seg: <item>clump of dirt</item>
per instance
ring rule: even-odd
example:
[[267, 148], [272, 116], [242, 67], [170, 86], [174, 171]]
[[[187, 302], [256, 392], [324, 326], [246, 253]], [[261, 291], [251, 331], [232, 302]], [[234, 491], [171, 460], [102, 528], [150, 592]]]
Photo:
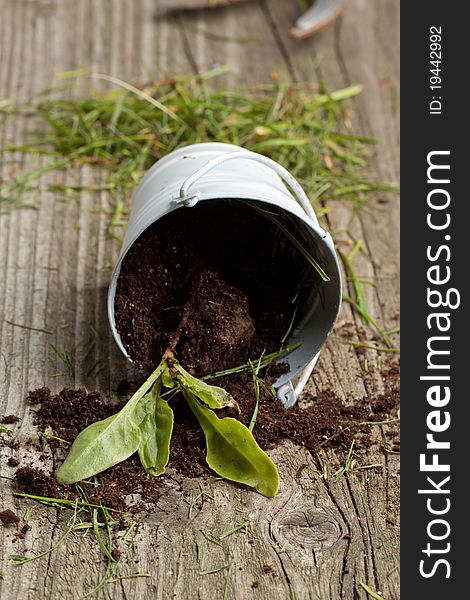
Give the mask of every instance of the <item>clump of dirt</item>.
[[146, 473], [141, 464], [138, 456], [134, 455], [127, 460], [111, 468], [99, 475], [99, 486], [95, 487], [88, 485], [85, 490], [89, 502], [99, 504], [124, 512], [137, 512], [147, 504], [155, 504], [162, 495], [162, 484], [161, 480]]
[[0, 520], [3, 526], [7, 527], [12, 524], [16, 525], [20, 522], [20, 517], [10, 509], [7, 509], [0, 512]]
[[251, 207], [228, 201], [201, 203], [192, 209], [174, 211], [150, 226], [131, 248], [123, 261], [115, 298], [116, 324], [124, 345], [137, 368], [144, 374], [149, 374], [160, 361], [163, 354], [178, 332], [175, 354], [185, 368], [197, 376], [203, 375], [239, 365], [262, 354], [277, 351], [281, 346], [294, 311], [293, 301], [308, 264], [291, 243], [279, 239], [279, 230]]
[[18, 539], [24, 539], [27, 533], [31, 528], [31, 526], [27, 523], [25, 523], [15, 534], [15, 538]]
[[179, 340], [180, 348], [179, 359], [189, 371], [200, 373], [208, 373], [214, 369], [213, 362], [213, 357], [218, 356], [217, 369], [224, 369], [232, 366], [232, 355], [240, 347], [246, 347], [250, 345], [255, 335], [255, 324], [250, 315], [248, 298], [242, 291], [223, 281], [214, 271], [206, 270], [200, 274], [196, 285], [190, 296], [184, 315]]
[[[34, 407], [34, 422], [42, 432], [50, 428], [55, 436], [67, 442], [73, 442], [80, 432], [93, 422], [104, 419], [118, 411], [120, 406], [107, 401], [99, 392], [90, 392], [82, 389], [74, 390], [66, 388], [57, 394], [52, 394], [48, 388], [40, 388], [29, 392], [28, 400]], [[96, 487], [84, 483], [84, 490], [89, 501], [96, 504], [100, 503], [116, 510], [129, 510], [125, 499], [133, 494], [139, 494], [144, 502], [156, 502], [161, 494], [159, 481], [145, 472], [136, 456], [108, 470], [100, 476], [100, 485]], [[54, 478], [43, 471], [28, 466], [16, 470], [16, 480], [21, 489], [30, 494], [51, 497], [69, 498], [75, 495], [74, 486], [58, 486]], [[48, 439], [48, 443], [54, 448], [66, 450], [60, 440]]]
[[313, 452], [326, 445], [331, 448], [349, 447], [354, 439], [357, 449], [367, 449], [371, 444], [370, 429], [361, 424], [366, 421], [380, 421], [389, 418], [390, 410], [396, 407], [399, 401], [398, 392], [393, 397], [387, 397], [388, 410], [383, 411], [380, 405], [383, 401], [382, 397], [365, 398], [355, 403], [354, 407], [345, 407], [337, 396], [328, 390], [316, 396], [310, 395], [303, 399], [310, 401], [307, 409], [296, 406], [286, 410], [275, 400], [263, 398], [264, 403], [278, 404], [267, 411], [261, 411], [256, 423], [255, 434], [258, 442], [262, 447], [269, 448], [276, 446], [285, 439], [289, 439]]
[[16, 482], [20, 490], [36, 496], [52, 498], [63, 497], [63, 494], [59, 495], [59, 490], [58, 485], [54, 477], [38, 469], [27, 466], [18, 468], [15, 474]]
[[[121, 512], [137, 512], [147, 503], [156, 503], [161, 496], [161, 481], [147, 474], [143, 469], [137, 457], [134, 456], [99, 475], [99, 486], [85, 482], [81, 482], [80, 486], [87, 499], [91, 504], [102, 505]], [[20, 491], [36, 496], [47, 498], [55, 498], [73, 500], [77, 497], [77, 491], [74, 485], [58, 485], [55, 478], [55, 473], [48, 473], [43, 469], [28, 466], [17, 469], [15, 475], [16, 485]], [[132, 497], [139, 494], [139, 498]]]
[[18, 416], [14, 415], [5, 415], [4, 417], [0, 419], [0, 421], [1, 423], [6, 425], [9, 424], [13, 424], [20, 421], [20, 419]]
[[[118, 410], [118, 408], [105, 400], [98, 392], [89, 392], [82, 389], [74, 390], [66, 388], [54, 396], [48, 388], [39, 388], [29, 392], [27, 400], [36, 407], [34, 422], [42, 432], [50, 427], [56, 436], [67, 442], [72, 442], [84, 428], [96, 421], [104, 419]], [[51, 440], [51, 443], [57, 446], [62, 442], [58, 440]]]

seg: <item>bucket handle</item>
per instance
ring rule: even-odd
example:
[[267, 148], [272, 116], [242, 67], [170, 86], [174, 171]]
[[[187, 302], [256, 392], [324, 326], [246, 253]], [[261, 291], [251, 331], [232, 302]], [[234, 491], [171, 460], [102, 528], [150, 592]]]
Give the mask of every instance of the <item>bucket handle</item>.
[[297, 200], [307, 215], [314, 223], [318, 225], [318, 221], [308, 198], [301, 185], [289, 172], [289, 171], [271, 159], [263, 155], [247, 150], [243, 150], [223, 154], [215, 158], [210, 160], [184, 181], [179, 192], [179, 200], [186, 206], [190, 207], [195, 205], [198, 201], [200, 196], [199, 192], [189, 195], [189, 190], [200, 178], [219, 165], [230, 160], [241, 159], [249, 159], [260, 163], [272, 169], [293, 191]]
[[311, 360], [302, 371], [295, 386], [291, 380], [281, 386], [277, 390], [277, 397], [283, 404], [285, 408], [289, 408], [293, 406], [302, 392], [319, 358], [319, 351]]

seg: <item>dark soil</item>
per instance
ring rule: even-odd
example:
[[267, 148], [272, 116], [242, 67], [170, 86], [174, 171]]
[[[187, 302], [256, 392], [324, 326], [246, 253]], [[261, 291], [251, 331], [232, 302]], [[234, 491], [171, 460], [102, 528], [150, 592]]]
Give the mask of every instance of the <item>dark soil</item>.
[[8, 416], [4, 416], [0, 421], [3, 424], [13, 424], [20, 421], [20, 419], [18, 416], [14, 415], [6, 415]]
[[6, 527], [12, 524], [18, 525], [19, 521], [20, 521], [20, 517], [14, 513], [11, 509], [7, 509], [0, 512], [0, 520], [3, 526]]
[[29, 467], [21, 467], [16, 471], [15, 476], [16, 482], [19, 490], [23, 491], [36, 496], [51, 498], [63, 497], [63, 494], [59, 494], [59, 487], [54, 477], [40, 470]]
[[26, 534], [31, 528], [31, 526], [30, 525], [26, 523], [15, 533], [15, 537], [18, 539], [24, 539], [26, 535]]
[[[101, 505], [123, 512], [140, 510], [147, 503], [156, 503], [161, 496], [161, 484], [159, 480], [147, 474], [143, 469], [137, 457], [135, 456], [99, 475], [99, 487], [82, 481], [80, 486], [88, 501], [92, 504]], [[27, 466], [17, 470], [15, 476], [17, 486], [19, 490], [32, 495], [48, 498], [76, 499], [76, 490], [74, 486], [58, 485], [55, 479], [54, 473], [49, 474], [42, 469], [34, 468]], [[141, 498], [133, 500], [129, 497], [134, 494], [138, 494]]]
[[278, 351], [293, 314], [293, 301], [301, 274], [308, 265], [290, 243], [279, 242], [274, 225], [256, 213], [252, 207], [224, 201], [198, 204], [195, 208], [172, 212], [148, 228], [132, 247], [123, 262], [116, 294], [115, 307], [116, 323], [124, 344], [136, 367], [145, 375], [155, 369], [167, 347], [177, 338], [175, 353], [182, 365], [194, 375], [199, 376], [240, 365], [263, 354]]
[[[391, 368], [386, 393], [356, 401], [352, 407], [345, 406], [340, 398], [330, 391], [324, 391], [316, 395], [304, 395], [304, 401], [310, 405], [305, 409], [297, 405], [286, 410], [281, 403], [265, 391], [261, 391], [259, 401], [259, 410], [253, 434], [262, 449], [273, 449], [285, 440], [290, 440], [305, 447], [314, 455], [321, 447], [338, 448], [348, 448], [355, 439], [355, 449], [365, 450], [371, 446], [370, 426], [360, 424], [365, 421], [382, 421], [396, 417], [396, 410], [399, 404], [398, 372]], [[170, 465], [187, 476], [197, 476], [208, 470], [205, 464], [205, 441], [203, 435], [185, 401], [176, 399], [172, 406], [175, 412], [175, 420]], [[211, 381], [227, 390], [239, 403], [241, 414], [230, 413], [246, 425], [250, 422], [255, 406], [255, 400], [251, 375], [247, 373], [240, 373], [216, 379]], [[252, 384], [250, 392], [246, 393], [248, 384]]]
[[[35, 423], [41, 431], [51, 430], [55, 436], [71, 443], [83, 429], [95, 421], [103, 419], [118, 411], [123, 402], [118, 406], [107, 401], [99, 393], [82, 390], [73, 390], [66, 388], [56, 395], [46, 388], [40, 388], [28, 393], [28, 400], [34, 407]], [[136, 455], [135, 456], [100, 475], [100, 484], [97, 488], [89, 484], [83, 484], [83, 489], [90, 503], [102, 504], [111, 508], [124, 511], [129, 509], [125, 499], [133, 494], [139, 494], [144, 502], [156, 502], [161, 495], [159, 480], [147, 474], [143, 469]], [[20, 489], [30, 494], [41, 496], [70, 498], [75, 496], [74, 486], [58, 486], [54, 477], [41, 470], [27, 466], [16, 470], [16, 480]], [[63, 448], [64, 444], [58, 440], [48, 439], [48, 443], [55, 449]]]
[[[198, 377], [239, 365], [280, 348], [293, 314], [293, 300], [301, 274], [305, 275], [305, 266], [289, 245], [277, 239], [273, 226], [246, 206], [225, 204], [214, 203], [172, 213], [151, 226], [132, 248], [123, 263], [116, 296], [116, 322], [124, 343], [142, 378], [155, 369], [166, 349], [171, 346], [182, 365]], [[253, 433], [262, 449], [270, 449], [287, 440], [303, 446], [314, 454], [322, 446], [348, 448], [354, 439], [356, 450], [368, 448], [371, 442], [370, 428], [360, 422], [385, 420], [394, 417], [398, 399], [398, 372], [390, 369], [386, 394], [366, 397], [349, 408], [330, 390], [305, 398], [308, 408], [297, 406], [286, 410], [276, 398], [261, 388], [258, 415]], [[85, 427], [116, 412], [129, 398], [132, 385], [124, 379], [117, 387], [118, 402], [112, 403], [93, 391], [65, 389], [55, 395], [47, 388], [36, 389], [28, 395], [39, 431], [52, 433], [60, 439], [44, 438], [42, 442], [50, 444], [56, 465], [63, 461], [70, 444]], [[148, 476], [136, 455], [99, 475], [99, 486], [81, 482], [81, 488], [90, 502], [119, 510], [138, 510], [160, 499], [164, 479]], [[205, 459], [205, 439], [184, 398], [176, 396], [170, 400], [175, 416], [169, 468], [184, 476], [203, 476], [209, 474]], [[54, 474], [26, 465], [15, 471], [18, 488], [30, 494], [47, 497], [76, 498], [76, 486], [58, 486]], [[244, 372], [208, 381], [226, 389], [239, 404], [240, 414], [222, 410], [220, 416], [232, 415], [249, 425], [255, 406], [252, 372]], [[284, 368], [278, 365], [261, 374], [268, 388]]]
[[[105, 400], [98, 392], [89, 392], [82, 390], [63, 389], [58, 395], [53, 395], [48, 388], [40, 388], [29, 392], [27, 400], [35, 406], [35, 423], [40, 431], [45, 431], [49, 426], [56, 436], [71, 443], [84, 428], [96, 421], [101, 420], [117, 412], [118, 408]], [[51, 444], [58, 446], [62, 443], [57, 440], [51, 440]]]

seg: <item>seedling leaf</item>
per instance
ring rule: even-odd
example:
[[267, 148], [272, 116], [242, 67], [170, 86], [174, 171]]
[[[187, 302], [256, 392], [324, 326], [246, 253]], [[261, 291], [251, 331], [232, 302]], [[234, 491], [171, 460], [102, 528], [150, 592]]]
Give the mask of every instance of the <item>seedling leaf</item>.
[[200, 403], [192, 392], [184, 389], [184, 395], [203, 430], [206, 438], [207, 451], [206, 460], [209, 466], [220, 475], [227, 479], [253, 487], [260, 493], [270, 498], [277, 494], [279, 483], [279, 476], [276, 466], [268, 456], [261, 450], [252, 434], [245, 425], [235, 419], [228, 417], [221, 419], [211, 410]]
[[170, 389], [174, 388], [176, 384], [175, 383], [168, 368], [165, 368], [161, 377], [161, 380], [163, 387]]
[[238, 405], [229, 393], [220, 387], [210, 385], [190, 375], [176, 360], [172, 365], [178, 373], [176, 378], [181, 389], [192, 394], [198, 398], [204, 403], [211, 408], [216, 409], [227, 407], [234, 407], [239, 411]]
[[139, 402], [161, 375], [166, 365], [163, 360], [158, 367], [118, 413], [98, 422], [93, 423], [81, 432], [75, 440], [66, 459], [57, 472], [57, 481], [62, 484], [71, 484], [88, 478], [121, 462], [129, 457], [138, 450], [141, 439], [138, 415], [136, 409]]
[[173, 388], [176, 384], [183, 393], [205, 434], [207, 447], [206, 459], [210, 467], [224, 478], [251, 486], [268, 498], [276, 495], [279, 484], [279, 477], [276, 466], [258, 445], [247, 427], [235, 419], [227, 417], [220, 420], [209, 407], [239, 406], [223, 388], [208, 385], [192, 376], [167, 352], [158, 367], [118, 413], [91, 425], [81, 432], [74, 442], [66, 459], [57, 473], [58, 483], [68, 484], [86, 479], [125, 460], [137, 451], [143, 466], [149, 474], [157, 476], [163, 473], [168, 462], [173, 424], [173, 411], [161, 394], [162, 386]]
[[151, 390], [143, 397], [138, 406], [141, 438], [138, 450], [140, 460], [146, 471], [153, 476], [158, 476], [165, 472], [165, 469], [169, 459], [170, 449], [170, 441], [172, 433], [174, 419], [173, 412], [167, 401], [160, 396], [161, 386], [160, 381], [157, 381]]
[[105, 419], [94, 423], [81, 432], [73, 443], [69, 454], [57, 473], [57, 481], [61, 484], [69, 484], [77, 482], [92, 476], [125, 460], [138, 450], [141, 438], [139, 426], [135, 419], [134, 412], [128, 403], [120, 412]]

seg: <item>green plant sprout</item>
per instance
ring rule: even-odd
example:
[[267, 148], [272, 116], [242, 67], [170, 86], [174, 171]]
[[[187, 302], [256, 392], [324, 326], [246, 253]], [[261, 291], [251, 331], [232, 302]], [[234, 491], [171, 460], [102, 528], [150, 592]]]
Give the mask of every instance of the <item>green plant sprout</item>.
[[177, 361], [170, 347], [165, 353], [159, 365], [119, 412], [101, 421], [95, 422], [82, 431], [75, 440], [66, 459], [57, 472], [57, 481], [62, 484], [70, 484], [86, 479], [123, 461], [137, 452], [144, 468], [151, 475], [158, 476], [165, 472], [170, 453], [170, 443], [173, 427], [173, 411], [168, 402], [162, 395], [164, 389], [179, 389], [205, 434], [207, 450], [206, 460], [211, 469], [225, 479], [250, 486], [269, 498], [277, 494], [279, 483], [278, 471], [272, 460], [261, 450], [249, 429], [239, 421], [231, 417], [219, 418], [214, 410], [230, 407], [238, 409], [238, 405], [228, 392], [219, 387], [210, 385], [190, 375]]

